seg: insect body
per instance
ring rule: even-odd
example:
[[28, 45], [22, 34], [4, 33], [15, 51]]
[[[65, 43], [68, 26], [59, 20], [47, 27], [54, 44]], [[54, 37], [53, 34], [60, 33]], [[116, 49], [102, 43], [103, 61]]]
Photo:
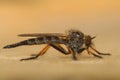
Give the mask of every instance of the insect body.
[[[37, 37], [35, 38], [34, 38], [26, 40], [13, 44], [5, 46], [4, 48], [12, 48], [24, 45], [34, 45], [47, 44], [44, 49], [37, 54], [36, 55], [32, 55], [32, 57], [21, 59], [21, 61], [24, 60], [29, 60], [38, 58], [38, 57], [43, 55], [50, 47], [52, 47], [64, 54], [66, 55], [71, 54], [73, 55], [73, 59], [76, 60], [77, 60], [76, 53], [81, 53], [86, 50], [89, 53], [87, 54], [91, 54], [96, 57], [101, 58], [103, 57], [101, 56], [100, 55], [111, 55], [108, 53], [102, 53], [98, 51], [94, 48], [93, 49], [92, 43], [92, 39], [96, 38], [94, 37], [92, 37], [88, 35], [84, 35], [81, 31], [75, 30], [69, 30], [67, 34], [57, 33], [52, 33], [36, 34], [22, 34], [18, 36], [25, 37]], [[61, 46], [62, 44], [66, 46], [67, 50], [65, 49]], [[97, 54], [96, 54], [89, 50], [90, 48], [97, 53]], [[99, 55], [97, 55], [98, 53]]]

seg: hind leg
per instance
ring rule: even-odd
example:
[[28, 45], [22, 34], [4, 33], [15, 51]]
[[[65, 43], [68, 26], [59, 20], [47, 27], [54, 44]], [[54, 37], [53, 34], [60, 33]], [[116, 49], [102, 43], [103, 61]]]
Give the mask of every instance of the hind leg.
[[67, 52], [63, 47], [58, 44], [50, 44], [48, 45], [41, 51], [39, 52], [41, 53], [36, 54], [32, 54], [32, 57], [21, 59], [20, 61], [26, 60], [30, 60], [38, 58], [38, 57], [44, 55], [42, 54], [46, 54], [45, 53], [50, 47], [50, 46], [64, 54], [67, 55], [71, 53], [70, 49], [69, 48]]
[[28, 58], [21, 59], [20, 61], [26, 60], [30, 60], [35, 59], [44, 54], [45, 54], [45, 53], [50, 47], [48, 44], [45, 48], [36, 55]]

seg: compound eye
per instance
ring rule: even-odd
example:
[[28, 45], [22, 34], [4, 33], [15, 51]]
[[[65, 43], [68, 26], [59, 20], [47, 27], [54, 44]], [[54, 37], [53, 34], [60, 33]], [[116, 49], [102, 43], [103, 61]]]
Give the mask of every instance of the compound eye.
[[79, 35], [80, 38], [83, 38], [84, 36], [83, 32], [82, 34], [81, 32]]
[[72, 32], [72, 36], [74, 36], [74, 37], [78, 35], [77, 33], [76, 35], [75, 31], [73, 34]]

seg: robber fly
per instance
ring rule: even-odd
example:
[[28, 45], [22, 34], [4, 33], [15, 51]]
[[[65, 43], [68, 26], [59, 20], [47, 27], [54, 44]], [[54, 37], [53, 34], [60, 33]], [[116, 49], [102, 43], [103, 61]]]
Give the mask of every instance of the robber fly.
[[[28, 45], [35, 45], [46, 44], [45, 48], [42, 49], [38, 54], [34, 55], [30, 56], [32, 57], [22, 59], [19, 61], [28, 60], [35, 59], [39, 57], [40, 56], [44, 55], [49, 48], [52, 47], [57, 50], [66, 55], [71, 54], [72, 54], [74, 60], [77, 60], [76, 53], [81, 53], [86, 50], [88, 54], [91, 54], [96, 57], [101, 58], [103, 57], [99, 55], [111, 55], [108, 53], [102, 53], [98, 51], [94, 48], [93, 49], [92, 43], [93, 45], [92, 40], [96, 37], [92, 37], [89, 35], [84, 35], [81, 31], [77, 30], [74, 30], [73, 29], [69, 30], [66, 34], [58, 33], [47, 33], [35, 34], [37, 33], [33, 34], [21, 34], [17, 36], [24, 37], [35, 37], [37, 38], [33, 38], [26, 40], [13, 44], [5, 46], [4, 48], [14, 48], [19, 46]], [[91, 51], [90, 50], [91, 48], [94, 52], [98, 53], [96, 54]], [[66, 49], [63, 49], [65, 48], [61, 45], [65, 45]]]

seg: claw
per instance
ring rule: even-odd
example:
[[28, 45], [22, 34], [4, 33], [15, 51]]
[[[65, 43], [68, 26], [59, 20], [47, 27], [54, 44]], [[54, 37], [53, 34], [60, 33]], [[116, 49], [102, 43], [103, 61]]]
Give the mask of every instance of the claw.
[[112, 55], [109, 53], [99, 53], [97, 54], [104, 55]]
[[24, 58], [25, 59], [20, 59], [20, 61], [28, 60], [32, 60], [37, 58], [35, 55], [34, 57]]
[[93, 53], [94, 56], [102, 59], [104, 57], [94, 54]]

